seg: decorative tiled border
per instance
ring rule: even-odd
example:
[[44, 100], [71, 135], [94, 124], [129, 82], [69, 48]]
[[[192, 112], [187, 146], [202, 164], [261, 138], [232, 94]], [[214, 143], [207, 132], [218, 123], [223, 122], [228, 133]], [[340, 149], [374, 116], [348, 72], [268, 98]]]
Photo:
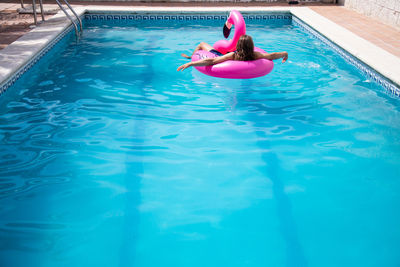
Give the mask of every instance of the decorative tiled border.
[[4, 92], [10, 87], [27, 71], [35, 64], [53, 47], [63, 38], [70, 32], [73, 30], [73, 25], [71, 25], [68, 27], [54, 39], [43, 49], [38, 53], [31, 58], [28, 62], [15, 73], [0, 85], [0, 97], [3, 92]]
[[[293, 24], [300, 27], [306, 32], [322, 41], [340, 55], [349, 63], [357, 67], [360, 71], [383, 87], [387, 92], [400, 97], [400, 88], [369, 66], [359, 60], [315, 30], [311, 27], [295, 16], [289, 13], [273, 13], [271, 14], [267, 14], [243, 15], [244, 19], [249, 21], [266, 20], [287, 20], [292, 21]], [[175, 15], [173, 14], [164, 14], [160, 15], [146, 14], [97, 14], [99, 13], [88, 13], [84, 14], [84, 18], [89, 21], [109, 20], [128, 21], [147, 21], [161, 20], [182, 21], [213, 20], [226, 20], [228, 16], [224, 15], [184, 14]], [[71, 25], [53, 40], [41, 51], [13, 75], [0, 85], [0, 95], [11, 86], [44, 55], [68, 33], [74, 28]]]
[[[190, 15], [185, 14], [175, 15], [163, 15], [141, 14], [110, 14], [88, 13], [84, 15], [84, 19], [91, 21], [113, 20], [124, 21], [154, 21], [158, 20], [171, 21], [187, 21], [210, 20], [226, 20], [228, 15], [204, 15], [200, 14]], [[252, 15], [243, 15], [244, 19], [249, 21], [264, 20], [286, 20], [291, 21], [292, 15], [288, 13], [280, 13], [278, 14]]]
[[297, 26], [303, 29], [304, 31], [320, 40], [331, 48], [349, 63], [354, 66], [369, 78], [373, 80], [383, 87], [388, 93], [394, 95], [398, 97], [400, 96], [400, 88], [386, 78], [371, 67], [367, 65], [331, 41], [308, 25], [297, 17], [293, 15], [292, 19], [292, 23]]

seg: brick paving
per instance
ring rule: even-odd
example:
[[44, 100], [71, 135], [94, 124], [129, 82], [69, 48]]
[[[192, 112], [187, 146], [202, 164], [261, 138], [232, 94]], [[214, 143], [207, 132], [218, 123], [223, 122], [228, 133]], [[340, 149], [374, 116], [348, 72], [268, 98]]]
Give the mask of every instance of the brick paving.
[[[4, 48], [32, 29], [34, 26], [34, 20], [32, 14], [19, 14], [18, 9], [22, 7], [20, 3], [0, 3], [0, 50]], [[40, 23], [41, 19], [40, 13], [39, 12], [37, 18]], [[50, 17], [53, 15], [45, 15], [45, 19]], [[31, 5], [25, 4], [24, 6], [27, 7]]]
[[400, 29], [395, 28], [382, 23], [372, 18], [363, 15], [356, 12], [340, 6], [332, 7], [334, 6], [312, 6], [311, 9], [330, 20], [354, 33], [400, 58]]

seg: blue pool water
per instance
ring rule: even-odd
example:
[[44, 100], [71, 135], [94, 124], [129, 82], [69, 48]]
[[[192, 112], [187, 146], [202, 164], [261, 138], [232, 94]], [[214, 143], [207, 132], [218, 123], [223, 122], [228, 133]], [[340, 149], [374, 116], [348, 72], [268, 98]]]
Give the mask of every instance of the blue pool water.
[[247, 22], [247, 32], [254, 37], [256, 45], [268, 51], [289, 51], [289, 61], [283, 64], [276, 60], [273, 72], [265, 77], [249, 80], [230, 80], [208, 77], [191, 68], [179, 73], [175, 69], [187, 61], [179, 56], [182, 51], [188, 53], [200, 40], [212, 43], [222, 38], [222, 21], [157, 22], [149, 21], [127, 23], [87, 21], [82, 38], [77, 44], [71, 33], [0, 97], [0, 266], [193, 266], [400, 266], [400, 105], [398, 100], [386, 95], [382, 89], [321, 42], [289, 22], [269, 21]]

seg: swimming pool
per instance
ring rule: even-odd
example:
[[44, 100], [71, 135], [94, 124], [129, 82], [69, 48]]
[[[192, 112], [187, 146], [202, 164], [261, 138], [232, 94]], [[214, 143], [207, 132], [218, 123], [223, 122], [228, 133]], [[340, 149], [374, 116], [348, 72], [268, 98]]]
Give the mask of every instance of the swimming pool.
[[181, 52], [188, 52], [200, 41], [213, 42], [221, 38], [222, 19], [164, 19], [117, 20], [97, 19], [86, 19], [82, 40], [76, 44], [73, 34], [68, 35], [1, 96], [0, 129], [0, 201], [1, 239], [0, 261], [6, 266], [347, 266], [397, 266], [400, 260], [397, 252], [400, 244], [399, 219], [400, 129], [398, 99], [393, 98], [377, 83], [346, 61], [327, 45], [284, 16], [279, 19], [264, 18], [247, 20], [247, 32], [254, 36], [256, 45], [268, 51], [289, 51], [289, 61], [284, 64], [276, 63], [273, 72], [266, 77], [249, 80], [229, 80], [207, 77], [191, 69], [178, 74], [175, 69], [186, 60], [178, 57]]

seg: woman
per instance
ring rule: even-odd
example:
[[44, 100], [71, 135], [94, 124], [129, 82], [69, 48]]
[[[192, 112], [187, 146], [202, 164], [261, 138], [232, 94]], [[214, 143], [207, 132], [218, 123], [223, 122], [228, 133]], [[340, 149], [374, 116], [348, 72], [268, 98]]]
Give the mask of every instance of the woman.
[[[237, 43], [235, 52], [230, 52], [224, 55], [218, 51], [208, 44], [203, 42], [198, 45], [194, 51], [192, 55], [199, 50], [204, 50], [208, 51], [217, 55], [219, 57], [203, 59], [198, 61], [193, 62], [189, 62], [178, 67], [177, 71], [181, 71], [189, 67], [194, 66], [205, 66], [214, 65], [229, 60], [248, 61], [260, 59], [264, 59], [273, 60], [283, 58], [282, 63], [284, 63], [288, 58], [288, 52], [263, 53], [254, 51], [254, 44], [251, 36], [247, 35], [242, 35], [239, 39]], [[192, 57], [182, 54], [183, 57], [190, 59]]]

